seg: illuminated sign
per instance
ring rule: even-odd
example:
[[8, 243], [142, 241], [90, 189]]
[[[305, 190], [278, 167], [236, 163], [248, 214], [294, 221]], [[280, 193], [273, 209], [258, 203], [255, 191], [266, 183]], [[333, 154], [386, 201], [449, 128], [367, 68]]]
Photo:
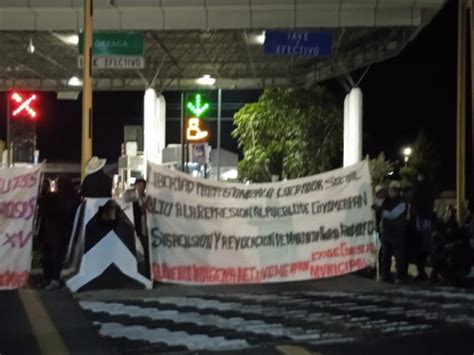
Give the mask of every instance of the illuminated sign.
[[41, 95], [31, 91], [24, 91], [13, 89], [7, 93], [7, 144], [9, 151], [8, 163], [35, 163], [36, 138], [36, 123], [41, 113], [39, 103], [40, 103]]
[[188, 120], [188, 124], [186, 132], [186, 136], [187, 140], [195, 141], [203, 139], [207, 137], [208, 135], [208, 131], [205, 131], [201, 130], [200, 125], [200, 119], [198, 118], [191, 118]]
[[198, 141], [204, 139], [208, 136], [208, 132], [201, 129], [200, 125], [201, 121], [200, 118], [203, 118], [204, 114], [209, 110], [210, 106], [208, 102], [203, 102], [201, 94], [196, 94], [193, 102], [188, 102], [187, 105], [188, 110], [193, 114], [193, 117], [189, 118], [187, 123], [186, 134], [186, 139], [190, 141]]
[[202, 102], [202, 98], [201, 94], [197, 94], [195, 97], [195, 102], [188, 102], [187, 106], [189, 110], [193, 113], [195, 117], [199, 118], [208, 110], [210, 106], [207, 102], [203, 104]]
[[37, 94], [13, 92], [10, 97], [11, 101], [10, 105], [11, 109], [11, 117], [19, 117], [26, 116], [32, 120], [34, 120], [37, 118], [38, 114], [37, 110], [34, 108], [34, 104], [38, 99]]

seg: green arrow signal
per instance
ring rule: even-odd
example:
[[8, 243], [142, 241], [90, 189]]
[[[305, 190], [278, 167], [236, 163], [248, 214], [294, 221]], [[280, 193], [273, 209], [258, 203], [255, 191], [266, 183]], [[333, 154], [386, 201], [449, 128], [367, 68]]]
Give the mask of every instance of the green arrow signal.
[[188, 109], [198, 118], [202, 118], [201, 117], [209, 108], [210, 107], [208, 103], [206, 103], [202, 104], [201, 102], [202, 98], [200, 94], [195, 95], [195, 103], [191, 102], [188, 102], [187, 105]]

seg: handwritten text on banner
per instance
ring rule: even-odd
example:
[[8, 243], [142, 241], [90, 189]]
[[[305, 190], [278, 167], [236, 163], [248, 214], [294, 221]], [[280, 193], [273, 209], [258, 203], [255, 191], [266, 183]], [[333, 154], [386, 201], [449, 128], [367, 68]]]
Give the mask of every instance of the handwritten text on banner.
[[39, 166], [32, 168], [16, 168], [0, 169], [0, 289], [12, 289], [21, 287], [26, 284], [30, 270], [31, 264], [33, 224], [37, 202], [41, 168]]
[[354, 166], [300, 179], [276, 183], [246, 185], [225, 183], [193, 178], [189, 175], [152, 165], [150, 170], [147, 190], [150, 198], [148, 206], [148, 226], [152, 249], [154, 280], [190, 284], [216, 284], [278, 282], [314, 279], [341, 275], [362, 269], [373, 263], [374, 247], [372, 237], [376, 226], [371, 208], [373, 198], [368, 167], [365, 161]]

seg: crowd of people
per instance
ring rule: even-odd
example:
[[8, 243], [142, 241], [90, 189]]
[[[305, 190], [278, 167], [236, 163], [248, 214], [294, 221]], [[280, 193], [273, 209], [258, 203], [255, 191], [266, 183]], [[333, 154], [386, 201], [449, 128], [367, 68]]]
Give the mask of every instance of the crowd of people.
[[[386, 282], [405, 282], [410, 279], [408, 275], [408, 264], [415, 264], [417, 268], [416, 280], [425, 280], [430, 279], [433, 283], [460, 284], [470, 272], [473, 259], [469, 240], [474, 238], [474, 218], [470, 217], [461, 227], [457, 222], [455, 209], [451, 207], [445, 217], [434, 214], [434, 195], [433, 190], [420, 173], [414, 187], [403, 190], [400, 181], [392, 181], [388, 187], [381, 185], [376, 186], [374, 208], [376, 215], [379, 237], [381, 246], [379, 254], [379, 268], [382, 280]], [[60, 276], [66, 250], [73, 226], [74, 217], [78, 206], [86, 198], [110, 198], [112, 194], [112, 179], [104, 172], [105, 160], [93, 157], [87, 165], [85, 178], [80, 188], [76, 188], [68, 177], [59, 177], [54, 189], [45, 181], [39, 198], [39, 231], [37, 240], [41, 246], [45, 288], [52, 289], [60, 287]], [[146, 181], [138, 178], [135, 185], [137, 195], [133, 205], [133, 213], [136, 233], [143, 247], [144, 265], [150, 265], [146, 221]], [[392, 275], [392, 263], [395, 258], [395, 276]], [[144, 274], [149, 277], [149, 268], [144, 267]], [[470, 210], [474, 212], [474, 206], [470, 206]], [[427, 268], [432, 270], [428, 276]]]
[[[72, 179], [67, 176], [61, 176], [53, 183], [45, 178], [43, 183], [38, 204], [39, 209], [38, 218], [38, 231], [36, 241], [41, 253], [41, 262], [43, 269], [43, 283], [39, 286], [48, 289], [55, 289], [61, 287], [60, 277], [67, 248], [72, 231], [76, 211], [81, 202], [87, 198], [110, 198], [112, 194], [112, 179], [104, 171], [106, 160], [93, 157], [86, 166], [86, 176], [80, 186], [74, 186]], [[133, 203], [134, 221], [137, 235], [143, 246], [145, 265], [149, 264], [149, 256], [146, 225], [145, 200], [145, 193], [146, 183], [144, 179], [137, 179], [135, 185], [137, 192], [137, 199]], [[145, 266], [144, 271], [145, 275], [149, 277], [149, 270]]]
[[[474, 221], [469, 219], [460, 226], [456, 218], [456, 211], [451, 205], [445, 216], [438, 216], [434, 211], [434, 194], [432, 189], [423, 174], [419, 174], [415, 186], [403, 190], [400, 181], [392, 181], [388, 187], [381, 185], [375, 186], [375, 202], [373, 207], [376, 212], [379, 239], [381, 243], [379, 255], [379, 267], [381, 279], [386, 282], [402, 283], [411, 279], [408, 274], [408, 267], [410, 263], [416, 265], [417, 273], [414, 281], [423, 281], [429, 278], [431, 282], [450, 285], [458, 285], [462, 284], [466, 276], [470, 274], [473, 257], [470, 242]], [[393, 259], [395, 259], [395, 276], [391, 272]], [[432, 269], [428, 277], [427, 269]]]

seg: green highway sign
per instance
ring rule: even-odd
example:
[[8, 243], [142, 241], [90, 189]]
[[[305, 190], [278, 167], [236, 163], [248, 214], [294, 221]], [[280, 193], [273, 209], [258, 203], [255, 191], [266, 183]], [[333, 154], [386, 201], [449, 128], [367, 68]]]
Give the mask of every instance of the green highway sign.
[[[94, 56], [140, 56], [144, 54], [144, 33], [136, 31], [122, 32], [94, 32], [93, 37], [93, 47], [92, 51]], [[78, 47], [80, 56], [83, 54], [83, 33], [79, 33], [79, 42]]]

